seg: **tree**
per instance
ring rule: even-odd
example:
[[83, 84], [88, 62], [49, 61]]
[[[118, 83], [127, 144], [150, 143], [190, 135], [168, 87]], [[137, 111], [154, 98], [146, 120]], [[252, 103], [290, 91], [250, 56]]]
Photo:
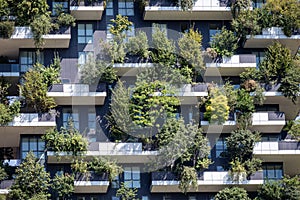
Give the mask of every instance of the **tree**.
[[250, 198], [249, 198], [246, 190], [242, 188], [236, 187], [233, 187], [229, 188], [225, 188], [217, 193], [214, 198], [216, 199], [214, 200], [250, 200]]
[[232, 31], [228, 30], [224, 27], [220, 30], [222, 31], [218, 33], [213, 36], [213, 40], [211, 42], [211, 48], [212, 48], [216, 51], [219, 56], [222, 56], [231, 57], [238, 46], [238, 39]]
[[11, 4], [15, 7], [13, 8], [17, 18], [17, 24], [23, 26], [29, 25], [36, 17], [36, 16], [40, 16], [48, 12], [49, 7], [46, 0], [20, 0], [13, 4]]
[[59, 175], [57, 173], [52, 181], [52, 186], [51, 186], [53, 190], [57, 192], [58, 196], [62, 198], [64, 200], [71, 196], [71, 195], [74, 191], [74, 176], [69, 174], [65, 174]]
[[180, 174], [180, 179], [179, 188], [183, 193], [187, 193], [191, 188], [193, 188], [197, 190], [198, 185], [197, 181], [198, 179], [198, 175], [196, 169], [194, 167], [184, 166], [183, 165], [183, 169]]
[[96, 172], [97, 174], [101, 175], [104, 173], [108, 173], [108, 175], [109, 181], [113, 181], [115, 177], [116, 177], [123, 172], [123, 171], [122, 167], [118, 166], [116, 163], [116, 162], [108, 160], [109, 159], [95, 157], [90, 164], [90, 168]]
[[228, 118], [229, 114], [229, 110], [228, 101], [226, 96], [222, 90], [223, 89], [219, 88], [215, 87], [216, 88], [212, 88], [209, 92], [209, 98], [205, 105], [206, 111], [204, 115], [205, 115], [205, 119], [206, 117], [210, 123], [215, 124], [223, 124]]
[[49, 33], [52, 29], [52, 24], [50, 15], [47, 11], [43, 14], [38, 16], [36, 16], [30, 24], [31, 29], [33, 34], [34, 43], [36, 48], [40, 48], [43, 47], [44, 43], [44, 40], [43, 35], [45, 35]]
[[[188, 33], [183, 33], [181, 38], [178, 40], [179, 54], [179, 55], [181, 59], [181, 65], [191, 67], [195, 75], [199, 74], [203, 69], [204, 71], [204, 66], [201, 48], [202, 48], [201, 44], [202, 40], [202, 35], [196, 30], [195, 32], [192, 27]], [[192, 74], [190, 74], [190, 77], [192, 77]]]
[[154, 63], [156, 63], [163, 66], [173, 66], [175, 63], [176, 59], [175, 52], [176, 50], [174, 42], [172, 40], [168, 39], [166, 32], [162, 30], [157, 26], [155, 26], [154, 29], [154, 31], [152, 35], [152, 42], [153, 52], [152, 50], [150, 56]]
[[139, 200], [136, 198], [137, 194], [137, 189], [135, 188], [131, 188], [125, 187], [127, 186], [123, 183], [121, 183], [121, 187], [117, 190], [116, 195], [118, 198], [119, 196], [121, 200]]
[[47, 133], [42, 136], [42, 139], [46, 142], [46, 146], [48, 150], [51, 150], [57, 153], [57, 154], [61, 152], [70, 152], [75, 156], [81, 155], [85, 152], [87, 151], [88, 145], [87, 139], [82, 136], [78, 130], [73, 127], [73, 125], [70, 125], [70, 128], [64, 128], [63, 126], [59, 132], [57, 129], [51, 129], [45, 132]]
[[16, 171], [16, 177], [10, 191], [9, 196], [11, 198], [16, 200], [20, 200], [29, 199], [34, 196], [37, 195], [50, 196], [48, 192], [50, 180], [50, 175], [45, 170], [43, 166], [38, 162], [36, 158], [32, 152], [28, 153], [25, 159]]
[[48, 69], [43, 69], [46, 68], [42, 65], [38, 63], [32, 68], [27, 71], [24, 76], [24, 84], [20, 86], [19, 87], [22, 95], [26, 100], [26, 101], [30, 107], [31, 105], [35, 110], [36, 112], [40, 113], [47, 112], [52, 108], [56, 107], [56, 103], [52, 97], [47, 96], [48, 87], [54, 83], [58, 82], [58, 80], [54, 81], [58, 76], [59, 70], [55, 71], [51, 76], [50, 70], [53, 70], [50, 68], [48, 72]]
[[7, 91], [10, 85], [3, 80], [0, 80], [0, 125], [3, 126], [7, 125], [10, 122], [19, 114], [20, 108], [20, 102], [18, 101], [14, 101], [13, 103], [9, 103], [9, 101], [7, 98], [8, 93]]
[[110, 131], [114, 139], [117, 140], [125, 141], [128, 137], [133, 131], [134, 125], [130, 116], [130, 113], [129, 108], [131, 104], [130, 103], [130, 93], [129, 89], [127, 89], [123, 82], [119, 80], [116, 85], [114, 89], [113, 91], [112, 89], [112, 97], [110, 105], [110, 113], [105, 117], [108, 121], [108, 126], [110, 126]]
[[130, 114], [134, 123], [138, 125], [151, 127], [155, 126], [159, 126], [160, 123], [166, 119], [166, 117], [173, 117], [175, 112], [180, 103], [178, 98], [175, 95], [171, 88], [167, 83], [159, 81], [154, 82], [150, 83], [145, 82], [137, 83], [130, 100]]
[[289, 134], [294, 138], [298, 140], [299, 142], [300, 140], [300, 120], [297, 120], [293, 122], [292, 125], [289, 130], [288, 133]]
[[149, 56], [149, 46], [147, 36], [145, 32], [141, 31], [139, 31], [135, 37], [130, 37], [127, 44], [126, 45], [127, 51], [132, 55], [137, 55], [143, 58], [147, 59]]
[[91, 58], [89, 58], [87, 62], [84, 64], [80, 66], [81, 80], [82, 83], [91, 85], [94, 84], [98, 84], [99, 81], [104, 82], [112, 83], [113, 82], [117, 79], [116, 71], [115, 70], [110, 63], [108, 63], [102, 60], [95, 60]]

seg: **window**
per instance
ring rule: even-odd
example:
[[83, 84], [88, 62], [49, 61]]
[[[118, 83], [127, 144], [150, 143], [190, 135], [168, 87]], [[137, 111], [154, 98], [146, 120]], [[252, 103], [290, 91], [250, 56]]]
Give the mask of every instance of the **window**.
[[90, 200], [99, 200], [99, 198], [97, 197], [91, 197]]
[[20, 71], [23, 72], [27, 72], [32, 66], [38, 62], [42, 64], [44, 63], [44, 56], [43, 52], [41, 52], [38, 54], [34, 51], [21, 51], [20, 54], [20, 64], [21, 68]]
[[283, 176], [283, 167], [282, 163], [264, 163], [262, 169], [263, 167], [263, 173], [264, 179], [269, 180], [277, 180], [282, 178]]
[[125, 167], [124, 170], [124, 183], [126, 187], [133, 188], [140, 188], [140, 171], [139, 167]]
[[92, 43], [93, 41], [93, 25], [91, 24], [78, 24], [78, 43], [81, 44]]
[[130, 29], [126, 31], [125, 34], [126, 35], [125, 40], [124, 42], [128, 42], [128, 40], [130, 37], [134, 37], [135, 35], [135, 31], [134, 24], [133, 24], [128, 28]]
[[265, 58], [265, 52], [261, 51], [263, 52], [253, 52], [251, 53], [256, 55], [256, 59], [257, 69], [261, 63]]
[[59, 8], [59, 9], [61, 8], [63, 12], [67, 12], [68, 10], [68, 1], [64, 0], [66, 1], [62, 0], [53, 0], [52, 3], [52, 15], [54, 15], [54, 16], [58, 14], [57, 12], [56, 14], [57, 9]]
[[121, 14], [123, 16], [134, 16], [134, 1], [132, 0], [119, 0], [118, 3], [118, 14]]
[[93, 59], [94, 57], [94, 53], [90, 51], [86, 51], [82, 52], [78, 52], [78, 64], [82, 65], [86, 63], [88, 63], [86, 62], [90, 59]]
[[263, 134], [261, 137], [261, 141], [266, 142], [276, 142], [280, 140], [281, 136], [279, 133], [279, 135], [275, 134]]
[[219, 171], [225, 171], [224, 167], [219, 165], [217, 167], [216, 165], [216, 170]]
[[40, 158], [41, 156], [44, 152], [45, 147], [45, 143], [40, 137], [36, 136], [21, 136], [21, 158], [24, 159], [29, 152], [32, 151], [37, 158]]
[[215, 147], [216, 145], [216, 157], [220, 157], [221, 153], [225, 151], [226, 149], [226, 138], [224, 137], [219, 137], [217, 140]]
[[189, 198], [187, 199], [192, 200], [196, 200], [196, 197], [194, 196], [189, 196]]
[[119, 176], [117, 176], [112, 180], [111, 184], [112, 188], [119, 188], [120, 182]]
[[216, 34], [221, 32], [221, 27], [219, 25], [215, 24], [210, 24], [209, 27], [209, 33], [210, 43], [212, 40], [214, 35], [216, 35]]
[[92, 112], [89, 112], [88, 115], [88, 127], [89, 131], [88, 134], [88, 138], [89, 142], [96, 142], [97, 139], [96, 134], [96, 113]]
[[113, 1], [111, 0], [107, 0], [106, 7], [105, 11], [106, 9], [106, 15], [109, 16], [113, 16], [114, 15], [113, 12]]
[[152, 35], [155, 31], [156, 27], [160, 29], [163, 33], [164, 32], [167, 37], [167, 24], [164, 24], [152, 23]]
[[77, 197], [77, 200], [85, 200], [85, 197]]
[[71, 110], [67, 109], [69, 110], [64, 110], [63, 113], [63, 126], [67, 128], [69, 128], [69, 122], [72, 122], [75, 128], [79, 130], [79, 114], [77, 110], [75, 109]]
[[266, 2], [266, 0], [253, 0], [253, 7], [256, 8], [262, 8], [262, 7]]
[[142, 196], [142, 200], [149, 200], [148, 196]]

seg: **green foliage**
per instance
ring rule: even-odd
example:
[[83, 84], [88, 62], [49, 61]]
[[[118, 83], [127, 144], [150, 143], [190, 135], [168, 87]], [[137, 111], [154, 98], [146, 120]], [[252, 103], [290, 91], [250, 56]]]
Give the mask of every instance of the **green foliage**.
[[221, 88], [215, 87], [216, 88], [212, 88], [209, 93], [209, 98], [205, 105], [206, 111], [204, 114], [205, 118], [208, 119], [209, 122], [213, 124], [222, 124], [228, 119], [229, 113], [228, 99], [224, 93]]
[[46, 147], [51, 150], [58, 154], [61, 152], [70, 152], [75, 156], [81, 155], [85, 152], [87, 151], [88, 143], [86, 139], [79, 132], [79, 131], [72, 126], [71, 126], [67, 129], [62, 127], [60, 131], [58, 131], [55, 129], [51, 129], [45, 132], [47, 133], [42, 136], [42, 138], [46, 143]]
[[4, 169], [1, 165], [0, 167], [0, 182], [6, 179], [7, 177], [8, 179], [8, 174], [6, 173], [5, 168]]
[[181, 9], [184, 11], [191, 11], [193, 9], [194, 1], [195, 0], [182, 0], [178, 1], [180, 2]]
[[33, 35], [34, 43], [36, 48], [40, 48], [44, 45], [44, 41], [43, 36], [44, 35], [48, 34], [52, 29], [52, 25], [51, 20], [49, 13], [45, 12], [45, 13], [39, 16], [35, 17], [31, 23], [30, 22], [30, 27], [32, 31]]
[[240, 183], [238, 182], [243, 181], [246, 179], [246, 170], [243, 164], [238, 160], [234, 160], [230, 162], [231, 167], [229, 173], [229, 174], [230, 175], [232, 182]]
[[0, 18], [4, 16], [7, 16], [9, 13], [9, 5], [8, 0], [0, 0]]
[[49, 66], [45, 67], [42, 65], [38, 63], [36, 64], [38, 69], [42, 75], [45, 82], [47, 86], [47, 88], [54, 84], [60, 83], [60, 78], [59, 80], [61, 67], [60, 63], [60, 59], [58, 55], [59, 54], [55, 54], [53, 61], [53, 63]]
[[89, 167], [97, 173], [97, 174], [101, 175], [104, 173], [108, 173], [109, 182], [110, 181], [111, 181], [116, 177], [123, 172], [123, 171], [122, 167], [118, 166], [115, 161], [110, 161], [104, 158], [101, 158], [95, 157], [91, 163], [90, 164], [91, 166]]
[[176, 50], [175, 45], [173, 41], [168, 39], [166, 32], [160, 29], [159, 27], [155, 26], [154, 28], [154, 32], [152, 35], [152, 44], [154, 49], [151, 53], [150, 56], [154, 63], [157, 63], [164, 66], [170, 66], [174, 65], [176, 60], [175, 51]]
[[25, 26], [31, 24], [37, 16], [41, 16], [48, 12], [49, 7], [46, 0], [20, 0], [13, 4], [12, 4], [15, 8], [15, 12], [17, 19], [17, 21], [18, 25]]
[[134, 55], [138, 55], [143, 58], [148, 58], [149, 56], [149, 48], [147, 36], [145, 32], [141, 31], [139, 31], [135, 37], [131, 37], [126, 45], [127, 50], [130, 54]]
[[59, 175], [56, 174], [53, 180], [52, 181], [52, 186], [51, 186], [53, 190], [57, 192], [59, 197], [61, 197], [64, 199], [71, 196], [74, 191], [74, 176], [69, 174]]
[[235, 109], [241, 113], [241, 114], [248, 113], [253, 113], [255, 110], [253, 95], [252, 97], [246, 90], [242, 89], [239, 89], [237, 93], [237, 100], [235, 105]]
[[204, 66], [201, 48], [202, 48], [201, 44], [202, 40], [202, 35], [197, 31], [195, 31], [191, 28], [188, 33], [183, 33], [182, 37], [178, 40], [179, 54], [179, 55], [181, 59], [181, 64], [184, 65], [190, 66], [194, 72], [196, 72], [199, 74], [203, 69], [204, 71]]
[[0, 24], [0, 38], [5, 38], [7, 39], [11, 37], [14, 31], [14, 22], [6, 21], [1, 21]]
[[293, 122], [292, 125], [289, 130], [288, 133], [289, 134], [294, 138], [298, 140], [299, 142], [300, 140], [300, 120], [297, 120]]
[[48, 191], [50, 179], [50, 175], [45, 170], [43, 166], [38, 162], [36, 158], [32, 152], [28, 153], [25, 159], [16, 171], [16, 177], [10, 191], [9, 196], [11, 198], [16, 200], [20, 200], [29, 199], [35, 195], [42, 195], [51, 196], [49, 195], [48, 195]]
[[225, 188], [217, 193], [214, 198], [216, 199], [214, 200], [250, 200], [250, 198], [249, 198], [246, 190], [242, 188], [236, 187], [232, 187], [228, 188]]
[[36, 194], [32, 196], [29, 200], [48, 200], [48, 195], [47, 194], [39, 193], [40, 194]]
[[89, 178], [90, 174], [89, 170], [89, 166], [88, 163], [81, 159], [76, 159], [71, 165], [72, 172], [74, 173], [77, 178], [79, 175], [83, 175]]
[[119, 39], [118, 37], [114, 37], [111, 41], [100, 41], [100, 45], [102, 48], [102, 55], [103, 59], [109, 62], [114, 63], [123, 63], [126, 55], [125, 48], [126, 47], [123, 41], [123, 39]]
[[273, 83], [277, 84], [281, 83], [279, 91], [283, 93], [285, 97], [290, 98], [294, 102], [296, 101], [297, 95], [300, 91], [298, 86], [300, 82], [300, 77], [299, 79], [300, 71], [299, 73], [300, 66], [293, 60], [289, 49], [284, 46], [278, 42], [277, 42], [270, 46], [269, 46], [264, 59], [260, 66], [260, 72], [263, 78], [266, 83], [275, 82]]
[[125, 140], [128, 136], [128, 134], [132, 133], [133, 124], [130, 115], [129, 106], [130, 108], [130, 94], [129, 90], [125, 87], [124, 83], [119, 80], [116, 85], [116, 86], [112, 92], [112, 97], [110, 105], [110, 112], [106, 117], [108, 121], [108, 125], [110, 126], [110, 130], [113, 137], [117, 140], [125, 141]]
[[116, 72], [112, 65], [102, 60], [94, 60], [93, 58], [89, 58], [87, 62], [84, 64], [80, 66], [81, 80], [82, 83], [91, 85], [96, 84], [96, 85], [100, 82], [98, 81], [104, 82], [113, 83], [117, 78]]
[[7, 98], [8, 93], [7, 91], [10, 86], [11, 85], [7, 83], [3, 80], [0, 80], [0, 125], [3, 126], [7, 125], [10, 122], [19, 114], [20, 108], [20, 102], [18, 101], [16, 101], [11, 104], [9, 104], [9, 102]]
[[228, 160], [233, 160], [237, 159], [243, 163], [247, 160], [252, 158], [253, 149], [255, 145], [255, 143], [259, 141], [260, 137], [259, 133], [257, 132], [252, 133], [250, 130], [237, 130], [232, 132], [230, 136], [226, 139], [227, 150], [226, 151], [226, 156], [230, 159]]
[[114, 35], [115, 37], [119, 37], [123, 40], [126, 35], [125, 36], [125, 31], [131, 30], [130, 29], [131, 24], [132, 26], [132, 22], [129, 21], [127, 16], [123, 16], [119, 14], [119, 15], [116, 16], [116, 19], [113, 19], [111, 20], [112, 24], [110, 27], [110, 33]]
[[234, 19], [238, 17], [241, 11], [249, 10], [249, 9], [251, 6], [251, 0], [238, 0], [234, 1], [231, 5], [231, 11]]
[[119, 196], [121, 200], [139, 200], [136, 198], [137, 194], [137, 189], [135, 188], [131, 188], [125, 187], [127, 186], [123, 183], [121, 183], [121, 185], [119, 189], [117, 190], [116, 195], [118, 198]]
[[216, 51], [219, 56], [222, 56], [231, 57], [234, 53], [238, 46], [238, 39], [232, 31], [228, 30], [224, 27], [221, 30], [221, 32], [216, 34], [213, 36], [213, 40], [211, 42], [211, 48], [212, 48]]
[[297, 30], [300, 26], [300, 6], [299, 1], [295, 0], [268, 0], [264, 8], [267, 11], [271, 17], [272, 21], [272, 26], [283, 27], [283, 30], [286, 36], [290, 37], [292, 34], [292, 30]]
[[198, 186], [197, 182], [198, 178], [197, 172], [194, 167], [192, 167], [184, 166], [182, 172], [181, 170], [180, 179], [179, 188], [182, 192], [186, 194], [192, 188], [197, 190], [198, 189], [197, 186]]
[[19, 86], [22, 95], [26, 100], [27, 104], [35, 109], [35, 111], [40, 113], [47, 112], [52, 108], [56, 107], [56, 103], [52, 97], [47, 96], [48, 86], [48, 85], [52, 85], [51, 81], [55, 80], [55, 77], [58, 77], [57, 73], [59, 72], [58, 70], [50, 69], [51, 70], [44, 69], [44, 66], [38, 64], [31, 68], [27, 71], [23, 77], [24, 79], [24, 84]]
[[57, 18], [56, 21], [56, 22], [59, 26], [60, 27], [66, 27], [70, 26], [75, 27], [76, 23], [75, 24], [76, 18], [71, 15], [67, 13], [60, 13]]
[[170, 117], [174, 116], [175, 111], [180, 104], [179, 99], [175, 95], [175, 94], [168, 84], [160, 81], [156, 81], [151, 83], [143, 82], [137, 84], [133, 92], [132, 97], [130, 100], [130, 112], [133, 122], [138, 125], [151, 127], [160, 125], [157, 122], [169, 116]]

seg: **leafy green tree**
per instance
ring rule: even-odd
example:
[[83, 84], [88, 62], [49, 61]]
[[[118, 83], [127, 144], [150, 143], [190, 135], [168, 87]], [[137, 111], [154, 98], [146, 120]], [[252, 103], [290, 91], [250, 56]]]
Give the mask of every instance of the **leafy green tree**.
[[29, 153], [28, 153], [25, 159], [16, 171], [16, 177], [10, 191], [9, 196], [11, 198], [16, 200], [20, 200], [29, 199], [36, 195], [44, 195], [49, 197], [50, 195], [48, 192], [50, 180], [50, 175], [45, 170], [43, 166], [38, 162], [36, 158], [32, 152], [31, 152]]
[[229, 188], [225, 188], [217, 193], [214, 198], [216, 199], [214, 200], [250, 200], [250, 198], [249, 198], [246, 190], [242, 188], [236, 187], [233, 187]]
[[192, 188], [197, 190], [198, 183], [197, 185], [197, 183], [198, 177], [196, 169], [194, 167], [184, 166], [183, 165], [183, 170], [181, 171], [180, 178], [179, 188], [183, 193], [187, 193], [188, 191], [188, 190], [192, 189]]
[[125, 31], [131, 30], [130, 29], [131, 24], [132, 26], [132, 22], [129, 21], [127, 16], [123, 16], [119, 14], [119, 15], [116, 16], [116, 19], [113, 19], [111, 20], [112, 24], [109, 30], [111, 34], [112, 34], [119, 39], [124, 39], [126, 35]]
[[3, 80], [0, 80], [0, 125], [3, 126], [7, 125], [10, 122], [19, 114], [20, 108], [20, 102], [18, 101], [16, 101], [10, 104], [7, 98], [8, 93], [7, 91], [10, 86], [10, 85]]
[[181, 0], [179, 1], [181, 9], [184, 11], [191, 11], [193, 9], [194, 1], [195, 0]]
[[228, 158], [231, 162], [237, 164], [235, 163], [239, 162], [241, 167], [243, 167], [246, 171], [247, 178], [248, 177], [252, 174], [260, 169], [262, 164], [261, 160], [254, 158], [253, 157], [253, 150], [256, 142], [260, 141], [260, 136], [258, 132], [253, 133], [249, 130], [244, 130], [240, 129], [240, 130], [233, 131], [230, 136], [226, 138], [226, 142], [227, 148], [225, 153], [225, 157], [229, 157]]
[[293, 122], [292, 125], [289, 130], [288, 133], [289, 134], [294, 138], [298, 140], [299, 142], [300, 140], [300, 120], [297, 120]]
[[9, 5], [8, 0], [0, 0], [0, 18], [8, 15], [9, 13]]
[[24, 96], [28, 105], [34, 107], [35, 111], [40, 113], [47, 112], [52, 108], [56, 107], [56, 103], [52, 97], [47, 96], [48, 86], [50, 83], [48, 77], [46, 80], [46, 76], [42, 73], [44, 66], [37, 64], [32, 68], [27, 71], [24, 76], [24, 84], [19, 86], [22, 96]]
[[[182, 37], [178, 40], [179, 54], [179, 55], [181, 59], [181, 64], [184, 66], [190, 66], [195, 75], [198, 74], [204, 70], [204, 66], [201, 47], [202, 48], [201, 44], [202, 40], [202, 35], [197, 31], [195, 31], [191, 28], [188, 33], [183, 33]], [[189, 76], [192, 77], [192, 74]]]
[[210, 123], [217, 124], [222, 124], [227, 120], [229, 115], [229, 111], [228, 100], [224, 92], [222, 92], [222, 89], [217, 87], [213, 88], [209, 91], [209, 98], [205, 105], [206, 111], [204, 114], [205, 118], [207, 118], [208, 119]]
[[128, 42], [126, 45], [127, 50], [130, 54], [135, 55], [141, 56], [143, 58], [147, 59], [149, 56], [149, 46], [147, 36], [145, 32], [141, 31], [139, 31], [135, 37], [133, 37], [129, 38]]
[[43, 35], [45, 35], [49, 33], [52, 29], [52, 24], [50, 14], [47, 12], [39, 16], [36, 16], [30, 24], [31, 29], [33, 34], [34, 43], [36, 48], [42, 48], [44, 44], [44, 40]]
[[37, 16], [41, 16], [48, 12], [49, 7], [46, 0], [18, 0], [13, 4], [15, 13], [17, 18], [17, 24], [23, 26], [29, 25], [36, 17]]
[[111, 133], [114, 139], [124, 141], [128, 138], [128, 135], [132, 133], [134, 128], [134, 125], [130, 116], [129, 106], [130, 107], [131, 106], [130, 101], [130, 93], [129, 89], [125, 86], [123, 82], [119, 80], [116, 85], [114, 89], [113, 91], [112, 89], [112, 97], [110, 105], [110, 112], [106, 117], [108, 121], [108, 125], [110, 128]]
[[87, 62], [83, 65], [80, 66], [81, 79], [82, 83], [91, 85], [96, 84], [100, 81], [111, 83], [115, 81], [117, 78], [116, 72], [115, 70], [110, 63], [108, 63], [102, 60], [95, 60], [91, 58], [89, 58]]
[[6, 172], [4, 167], [2, 166], [0, 166], [0, 182], [6, 179], [7, 177], [8, 179], [8, 174]]
[[135, 188], [131, 188], [125, 187], [127, 186], [123, 183], [121, 183], [121, 185], [119, 189], [117, 190], [116, 195], [118, 198], [119, 196], [121, 200], [139, 200], [136, 198], [137, 194], [137, 189]]
[[137, 84], [133, 92], [132, 97], [130, 100], [130, 112], [133, 122], [138, 125], [151, 127], [155, 125], [155, 126], [159, 125], [159, 122], [163, 120], [167, 117], [173, 117], [175, 112], [180, 103], [178, 98], [175, 95], [170, 86], [166, 83], [157, 81], [151, 83], [143, 82]]
[[222, 56], [231, 57], [234, 53], [238, 46], [238, 39], [235, 35], [231, 30], [227, 30], [224, 26], [221, 30], [221, 32], [216, 34], [213, 36], [213, 40], [211, 42], [211, 48], [212, 48], [216, 51], [219, 56]]
[[152, 50], [150, 56], [154, 63], [158, 63], [159, 65], [166, 66], [172, 66], [174, 65], [176, 61], [176, 57], [175, 52], [176, 50], [174, 42], [172, 40], [168, 39], [166, 32], [155, 26], [154, 29], [154, 31], [152, 35], [152, 39], [153, 51]]
[[95, 157], [90, 164], [90, 168], [96, 172], [97, 174], [101, 175], [104, 173], [108, 173], [108, 175], [109, 181], [113, 181], [113, 179], [123, 172], [123, 170], [121, 166], [117, 165], [117, 163], [113, 161], [111, 161], [105, 158], [101, 158]]
[[88, 144], [87, 139], [82, 136], [78, 130], [71, 125], [69, 126], [71, 127], [67, 128], [62, 127], [60, 131], [56, 129], [51, 129], [45, 132], [47, 133], [42, 136], [42, 138], [46, 143], [46, 145], [47, 149], [51, 150], [57, 153], [64, 152], [70, 152], [75, 156], [81, 155], [85, 152], [87, 151]]
[[56, 174], [53, 180], [52, 179], [52, 184], [51, 186], [53, 190], [57, 192], [58, 196], [62, 198], [64, 200], [71, 196], [74, 191], [74, 176], [69, 174], [59, 175]]
[[48, 200], [48, 195], [40, 193], [38, 194], [36, 194], [32, 196], [29, 200]]
[[272, 182], [268, 182], [264, 183], [258, 191], [258, 195], [256, 199], [259, 200], [282, 200], [281, 195], [282, 197], [283, 189], [279, 181], [270, 181]]
[[236, 19], [239, 15], [241, 11], [249, 10], [249, 9], [251, 6], [251, 1], [249, 0], [236, 0], [235, 2], [234, 0], [232, 4], [231, 2], [231, 11], [234, 19]]

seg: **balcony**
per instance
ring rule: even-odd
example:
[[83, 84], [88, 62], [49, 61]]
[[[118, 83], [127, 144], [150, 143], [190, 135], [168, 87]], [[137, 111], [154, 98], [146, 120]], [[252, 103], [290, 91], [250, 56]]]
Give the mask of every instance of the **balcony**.
[[90, 86], [86, 84], [53, 84], [48, 90], [48, 96], [53, 97], [58, 105], [103, 105], [106, 95], [106, 84], [100, 84], [97, 86]]
[[23, 134], [44, 134], [47, 129], [51, 128], [56, 126], [55, 117], [55, 115], [48, 113], [43, 114], [31, 113], [21, 113], [19, 116], [15, 117], [13, 121], [11, 122], [6, 126], [1, 126], [0, 129], [0, 133], [3, 133], [2, 137], [5, 137], [5, 140], [1, 140], [0, 142], [0, 146], [3, 147], [15, 147], [19, 146], [20, 142], [20, 135]]
[[[256, 191], [261, 184], [263, 184], [263, 172], [259, 171], [252, 175], [249, 180], [245, 180], [238, 183], [232, 181], [230, 176], [228, 172], [206, 171], [198, 174], [198, 186], [197, 190], [193, 189], [189, 192], [217, 192], [221, 190], [226, 187], [233, 185], [239, 185], [244, 188], [248, 191]], [[152, 174], [151, 193], [162, 193], [166, 192], [171, 193], [176, 193], [181, 191], [178, 187], [180, 182], [175, 174], [168, 172], [153, 172]]]
[[225, 121], [225, 123], [218, 125], [220, 124], [210, 124], [208, 120], [204, 118], [204, 114], [202, 111], [200, 114], [200, 124], [202, 128], [205, 133], [229, 133], [236, 129], [236, 117], [234, 113], [230, 113], [227, 121]]
[[285, 121], [285, 116], [284, 112], [268, 111], [270, 112], [256, 112], [252, 114], [252, 127], [249, 129], [254, 130], [261, 132], [276, 133], [277, 133], [281, 131], [286, 122]]
[[[22, 48], [35, 48], [33, 37], [33, 34], [30, 27], [15, 27], [15, 29], [13, 35], [8, 39], [4, 39], [0, 38], [0, 42], [2, 47], [6, 47], [4, 48], [0, 48], [0, 55], [6, 56], [15, 59], [17, 59], [19, 54], [19, 49]], [[44, 40], [46, 44], [42, 47], [45, 48], [51, 48], [55, 49], [62, 48], [68, 48], [69, 46], [70, 38], [71, 40], [70, 28], [66, 29], [62, 30], [58, 33], [43, 35]]]
[[74, 193], [81, 193], [79, 194], [88, 193], [106, 193], [108, 189], [109, 185], [107, 174], [105, 174], [102, 176], [96, 175], [96, 174], [92, 172], [90, 177], [88, 178], [81, 176], [77, 178], [76, 179], [74, 182]]
[[[206, 63], [206, 76], [215, 76], [214, 69], [218, 69], [221, 76], [238, 76], [241, 74], [240, 73], [244, 72], [246, 68], [256, 68], [256, 56], [251, 54], [245, 54], [243, 55], [234, 55], [231, 57], [223, 57], [223, 59], [219, 62], [210, 63]], [[212, 73], [209, 72], [211, 71]]]
[[[86, 1], [80, 1], [73, 0], [72, 2], [71, 0], [70, 13], [78, 20], [101, 20], [104, 9], [103, 1], [92, 4], [91, 4]], [[79, 5], [78, 3], [79, 1]]]
[[253, 36], [249, 35], [246, 38], [245, 45], [244, 43], [244, 48], [266, 48], [271, 45], [276, 41], [280, 42], [282, 44], [291, 49], [293, 56], [297, 51], [300, 45], [300, 34], [296, 33], [290, 37], [288, 37], [285, 35], [280, 27], [270, 27], [272, 28], [267, 28], [262, 30], [262, 34]]
[[199, 0], [195, 1], [192, 11], [182, 11], [181, 7], [175, 4], [174, 5], [174, 1], [168, 0], [149, 0], [149, 6], [145, 6], [144, 16], [144, 20], [232, 20], [232, 15], [230, 9], [227, 5], [227, 3], [219, 0]]
[[[88, 160], [98, 156], [100, 157], [103, 156], [111, 158], [119, 163], [125, 164], [142, 163], [148, 163], [152, 162], [153, 158], [157, 155], [157, 151], [144, 151], [142, 148], [142, 143], [123, 143], [101, 142], [95, 142], [90, 144], [87, 152], [85, 156]], [[48, 152], [48, 163], [54, 163], [61, 162], [54, 156], [56, 155], [52, 152]], [[67, 162], [71, 161], [71, 159], [64, 159], [63, 162]], [[64, 153], [60, 155], [70, 157], [67, 153]]]
[[263, 160], [263, 162], [283, 162], [284, 166], [283, 165], [285, 174], [291, 175], [295, 175], [300, 173], [300, 168], [296, 166], [300, 166], [300, 142], [290, 140], [292, 141], [285, 141], [263, 142], [259, 142], [255, 145], [253, 153], [255, 157], [257, 157]]
[[13, 185], [14, 180], [3, 180], [2, 182], [1, 180], [0, 189], [0, 194], [5, 195], [7, 195], [9, 192], [10, 187]]
[[201, 97], [203, 97], [208, 96], [207, 85], [204, 83], [199, 83], [194, 85], [188, 84], [184, 85], [180, 88], [177, 89], [176, 94], [180, 100], [182, 105], [195, 105], [198, 103], [199, 103]]
[[117, 63], [113, 65], [113, 68], [116, 69], [118, 77], [119, 76], [135, 76], [144, 68], [148, 67], [152, 67], [155, 65], [152, 63]]

